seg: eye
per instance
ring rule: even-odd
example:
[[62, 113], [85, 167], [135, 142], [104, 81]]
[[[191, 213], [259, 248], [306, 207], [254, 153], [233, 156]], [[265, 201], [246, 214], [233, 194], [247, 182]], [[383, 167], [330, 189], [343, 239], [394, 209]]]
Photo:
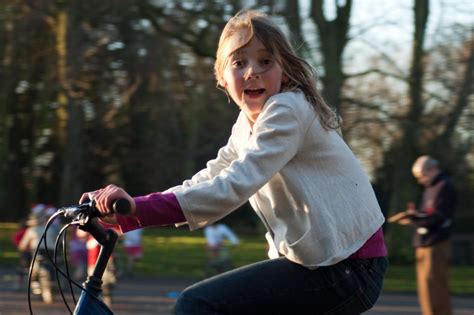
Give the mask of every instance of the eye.
[[267, 67], [269, 67], [273, 65], [273, 59], [271, 58], [262, 58], [260, 62], [262, 66]]
[[233, 66], [231, 67], [237, 68], [241, 68], [245, 66], [245, 61], [241, 59], [237, 59], [233, 60], [231, 64]]

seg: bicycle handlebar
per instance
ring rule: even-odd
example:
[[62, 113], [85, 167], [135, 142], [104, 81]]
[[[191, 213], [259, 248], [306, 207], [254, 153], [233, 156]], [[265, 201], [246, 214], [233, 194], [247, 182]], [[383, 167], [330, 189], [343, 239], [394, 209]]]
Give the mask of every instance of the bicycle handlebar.
[[[63, 216], [67, 218], [72, 218], [76, 217], [81, 214], [85, 214], [90, 217], [103, 217], [103, 215], [96, 209], [94, 200], [88, 201], [79, 205], [64, 207], [59, 209]], [[115, 200], [113, 204], [113, 208], [114, 212], [124, 215], [129, 215], [131, 211], [131, 206], [128, 200], [123, 198]]]
[[[104, 226], [96, 219], [104, 216], [96, 208], [94, 200], [78, 205], [63, 207], [51, 216], [47, 223], [44, 231], [31, 262], [28, 283], [28, 303], [31, 315], [33, 314], [30, 297], [31, 293], [31, 277], [34, 264], [39, 250], [42, 243], [44, 243], [44, 248], [48, 250], [46, 242], [46, 234], [51, 224], [57, 217], [62, 216], [68, 219], [72, 219], [70, 223], [66, 224], [60, 232], [56, 239], [54, 254], [54, 260], [51, 254], [46, 255], [49, 260], [53, 265], [56, 271], [56, 277], [59, 273], [68, 281], [74, 303], [76, 307], [74, 314], [80, 315], [89, 314], [113, 314], [103, 302], [99, 298], [101, 290], [102, 276], [112, 253], [118, 237], [117, 232], [110, 228]], [[93, 272], [81, 286], [70, 278], [67, 263], [64, 231], [71, 225], [76, 225], [82, 230], [90, 233], [101, 246], [101, 248]], [[125, 215], [131, 215], [131, 203], [126, 199], [118, 199], [113, 202], [113, 212]], [[59, 268], [56, 263], [57, 247], [62, 236], [63, 242], [63, 252], [66, 265], [66, 273]], [[76, 302], [71, 283], [82, 289], [80, 300]], [[58, 285], [61, 295], [66, 306], [72, 315], [72, 312], [65, 298], [58, 277]], [[96, 303], [89, 303], [94, 300]]]
[[122, 215], [130, 215], [131, 213], [131, 205], [129, 201], [127, 199], [121, 198], [122, 199], [117, 199], [113, 204], [113, 210], [118, 213]]

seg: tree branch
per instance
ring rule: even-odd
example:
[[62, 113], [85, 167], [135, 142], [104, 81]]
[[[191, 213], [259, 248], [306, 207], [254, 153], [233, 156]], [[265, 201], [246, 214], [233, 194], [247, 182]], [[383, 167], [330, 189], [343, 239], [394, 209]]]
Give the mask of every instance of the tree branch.
[[[139, 9], [143, 17], [147, 18], [154, 28], [157, 31], [167, 36], [176, 40], [192, 49], [198, 56], [205, 57], [215, 58], [214, 52], [207, 48], [204, 44], [201, 37], [202, 34], [194, 34], [190, 29], [189, 32], [173, 31], [169, 28], [162, 26], [156, 19], [156, 15], [167, 19], [167, 25], [171, 25], [188, 26], [188, 24], [184, 25], [182, 21], [185, 20], [189, 23], [189, 19], [185, 19], [181, 18], [177, 19], [170, 15], [166, 14], [162, 8], [150, 5], [144, 2], [140, 2]], [[184, 35], [191, 35], [196, 38], [192, 41]], [[197, 16], [197, 12], [186, 12], [192, 16]]]
[[378, 104], [367, 102], [361, 100], [348, 97], [343, 97], [342, 100], [344, 102], [355, 104], [359, 107], [373, 111], [375, 111], [384, 115], [389, 119], [397, 120], [401, 119], [401, 117], [395, 115], [389, 111], [388, 111], [384, 109]]
[[473, 91], [474, 79], [474, 40], [471, 40], [469, 44], [470, 51], [469, 55], [466, 59], [466, 66], [464, 76], [463, 83], [460, 89], [457, 97], [457, 101], [452, 112], [448, 115], [447, 120], [446, 126], [443, 132], [436, 142], [435, 147], [439, 146], [450, 141], [450, 139], [461, 116], [463, 111], [469, 104], [468, 100]]
[[[409, 80], [406, 77], [392, 73], [384, 71], [380, 69], [376, 68], [371, 68], [373, 69], [367, 69], [367, 70], [356, 73], [349, 74], [345, 74], [346, 78], [350, 79], [368, 75], [371, 74], [378, 74], [382, 75], [386, 77], [390, 77], [398, 80], [403, 83], [410, 84]], [[450, 100], [446, 99], [439, 95], [430, 91], [423, 86], [422, 88], [422, 92], [429, 97], [445, 103], [449, 101]]]

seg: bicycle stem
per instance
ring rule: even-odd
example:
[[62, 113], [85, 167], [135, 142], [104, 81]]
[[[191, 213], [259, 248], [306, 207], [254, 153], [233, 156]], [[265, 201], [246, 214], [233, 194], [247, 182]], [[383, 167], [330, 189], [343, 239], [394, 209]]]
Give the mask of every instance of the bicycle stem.
[[110, 257], [114, 249], [118, 236], [114, 230], [110, 229], [105, 229], [99, 222], [97, 218], [92, 218], [83, 225], [79, 227], [80, 229], [90, 233], [97, 241], [101, 246], [100, 250], [93, 273], [88, 277], [86, 281], [83, 285], [86, 289], [90, 290], [97, 294], [99, 294], [101, 290], [102, 278], [103, 275]]

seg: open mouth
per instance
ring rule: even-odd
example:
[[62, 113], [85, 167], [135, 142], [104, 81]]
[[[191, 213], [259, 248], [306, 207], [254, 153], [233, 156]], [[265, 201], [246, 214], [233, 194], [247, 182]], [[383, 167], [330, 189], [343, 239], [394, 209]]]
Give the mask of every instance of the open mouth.
[[246, 95], [251, 96], [258, 96], [264, 93], [265, 89], [245, 89], [244, 92]]

